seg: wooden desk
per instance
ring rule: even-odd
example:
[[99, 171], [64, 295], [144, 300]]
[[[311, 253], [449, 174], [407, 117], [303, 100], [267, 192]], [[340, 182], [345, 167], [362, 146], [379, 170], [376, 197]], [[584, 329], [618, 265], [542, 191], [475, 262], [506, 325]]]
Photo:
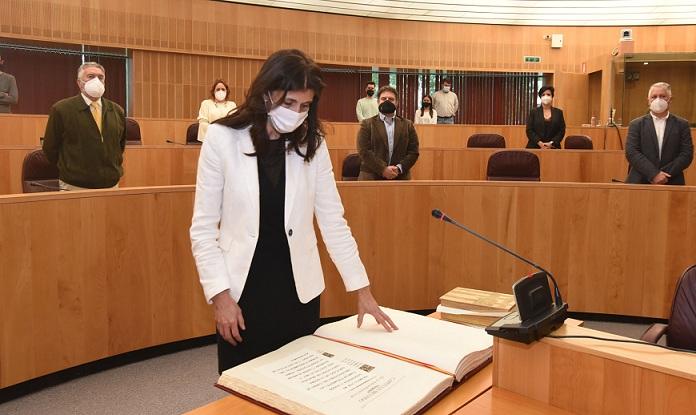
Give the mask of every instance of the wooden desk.
[[[0, 146], [15, 145], [38, 147], [40, 143], [40, 138], [44, 136], [48, 115], [30, 114], [0, 114]], [[135, 118], [139, 125], [142, 139], [144, 145], [165, 145], [167, 139], [175, 142], [184, 144], [186, 140], [186, 130], [191, 123], [196, 122], [195, 118], [190, 119]]]
[[[198, 158], [201, 146], [195, 145], [180, 145], [166, 144], [164, 145], [128, 145], [125, 150], [123, 163], [124, 175], [119, 183], [121, 187], [160, 186], [195, 184]], [[25, 156], [40, 147], [24, 145], [20, 146], [0, 146], [0, 194], [15, 194], [22, 193], [22, 163]]]
[[572, 413], [527, 397], [497, 387], [493, 387], [452, 414], [458, 415], [564, 415]]
[[[201, 146], [168, 145], [136, 145], [127, 146], [124, 156], [124, 175], [120, 182], [121, 187], [181, 185], [186, 184], [195, 184], [198, 157]], [[553, 151], [531, 150], [539, 156], [541, 167], [541, 182], [550, 182], [609, 183], [612, 178], [625, 179], [627, 168], [627, 164], [623, 151], [594, 151], [572, 150]], [[413, 180], [485, 180], [488, 158], [498, 149], [421, 148], [420, 157], [412, 172]], [[31, 146], [0, 146], [0, 194], [21, 193], [21, 166], [25, 155], [38, 147]], [[346, 155], [355, 152], [354, 148], [336, 147], [329, 150], [336, 180], [341, 180], [341, 164]], [[696, 166], [685, 170], [686, 183], [696, 184]]]
[[[472, 125], [456, 124], [452, 125], [415, 125], [422, 148], [466, 148], [467, 140], [473, 133], [495, 133], [505, 137], [507, 148], [524, 148], [527, 143], [525, 125]], [[13, 145], [39, 146], [39, 137], [44, 135], [48, 116], [27, 114], [0, 114], [0, 146]], [[165, 144], [167, 139], [180, 143], [185, 143], [187, 127], [196, 120], [192, 119], [135, 118], [140, 126], [143, 145], [156, 145]], [[612, 127], [593, 127], [567, 126], [565, 135], [587, 135], [593, 140], [594, 150], [624, 150], [627, 128], [620, 126], [621, 143], [617, 130]], [[330, 147], [355, 147], [360, 124], [353, 122], [323, 122]], [[692, 135], [696, 135], [696, 129], [692, 129]]]
[[[431, 217], [431, 209], [437, 208], [486, 235], [534, 259], [554, 273], [571, 310], [667, 318], [676, 282], [684, 268], [696, 261], [696, 187], [661, 187], [594, 184], [455, 182], [339, 183], [338, 188], [376, 299], [385, 306], [404, 310], [435, 309], [438, 297], [458, 285], [508, 293], [513, 282], [531, 270], [527, 266], [472, 237]], [[198, 281], [188, 236], [194, 196], [193, 185], [0, 196], [0, 388], [70, 367], [133, 350], [214, 333], [213, 320]], [[347, 293], [331, 260], [320, 241], [320, 254], [327, 288], [321, 298], [322, 317], [355, 315], [355, 295]]]
[[[645, 345], [612, 342], [588, 339], [556, 339], [548, 337], [528, 345], [496, 338], [494, 342], [494, 386], [576, 414], [647, 414], [658, 415], [693, 414], [696, 407], [696, 355], [685, 353], [675, 352]], [[564, 325], [553, 335], [580, 335], [622, 339], [627, 338], [585, 328]]]
[[[490, 389], [492, 384], [492, 365], [489, 364], [479, 372], [466, 381], [462, 383], [425, 412], [425, 414], [432, 415], [442, 415], [455, 413], [460, 408], [475, 399], [480, 395]], [[262, 407], [238, 396], [232, 395], [219, 400], [187, 413], [187, 415], [225, 415], [229, 414], [268, 415], [278, 413]]]
[[188, 187], [104, 190], [46, 193], [0, 197], [0, 388], [75, 366], [131, 351], [214, 333], [214, 321], [210, 307], [206, 304], [193, 262], [188, 233], [193, 207], [193, 190]]

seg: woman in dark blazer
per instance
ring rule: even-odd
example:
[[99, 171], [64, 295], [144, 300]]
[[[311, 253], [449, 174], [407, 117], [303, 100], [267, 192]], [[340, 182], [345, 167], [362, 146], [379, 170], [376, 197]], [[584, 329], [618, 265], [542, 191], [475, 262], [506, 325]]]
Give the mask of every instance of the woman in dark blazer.
[[555, 91], [552, 86], [542, 86], [538, 93], [541, 100], [541, 105], [531, 110], [529, 114], [526, 126], [526, 133], [528, 140], [527, 148], [547, 149], [554, 148], [560, 148], [560, 144], [564, 137], [565, 133], [565, 123], [562, 110], [552, 106], [553, 99]]

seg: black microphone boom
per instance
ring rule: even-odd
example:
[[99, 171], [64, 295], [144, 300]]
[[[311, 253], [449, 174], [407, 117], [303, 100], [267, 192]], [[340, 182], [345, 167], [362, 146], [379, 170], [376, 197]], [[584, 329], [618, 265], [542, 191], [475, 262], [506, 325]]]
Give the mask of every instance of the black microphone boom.
[[[560, 327], [566, 319], [568, 305], [563, 300], [555, 278], [546, 270], [537, 264], [502, 245], [485, 237], [450, 218], [438, 209], [434, 209], [431, 213], [433, 217], [452, 224], [463, 230], [519, 259], [541, 271], [518, 280], [513, 286], [513, 290], [517, 305], [517, 310], [498, 320], [486, 328], [486, 332], [492, 335], [519, 342], [528, 343], [541, 338]], [[551, 294], [548, 282], [548, 277], [553, 281], [555, 302], [551, 305]]]
[[563, 303], [561, 294], [555, 279], [550, 272], [546, 270], [537, 264], [502, 245], [494, 241], [489, 239], [482, 235], [457, 222], [446, 215], [438, 209], [434, 209], [432, 212], [432, 216], [436, 218], [452, 224], [485, 241], [510, 254], [520, 260], [543, 272], [549, 276], [554, 284], [554, 294], [555, 302], [559, 305]]

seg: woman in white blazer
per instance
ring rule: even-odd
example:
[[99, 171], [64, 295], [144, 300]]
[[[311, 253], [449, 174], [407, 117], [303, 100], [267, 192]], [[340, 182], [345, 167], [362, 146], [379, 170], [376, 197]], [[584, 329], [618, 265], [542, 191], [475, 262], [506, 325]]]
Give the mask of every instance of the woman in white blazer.
[[199, 157], [194, 211], [191, 229], [192, 248], [206, 300], [214, 305], [218, 342], [218, 362], [220, 371], [271, 351], [299, 337], [312, 333], [319, 324], [319, 294], [325, 289], [313, 221], [315, 216], [326, 247], [342, 278], [347, 291], [357, 291], [359, 325], [367, 312], [389, 331], [396, 328], [387, 315], [382, 312], [370, 291], [368, 277], [359, 256], [356, 243], [343, 216], [343, 208], [335, 183], [330, 160], [317, 114], [319, 98], [324, 85], [318, 65], [300, 50], [281, 50], [271, 55], [263, 65], [237, 112], [211, 125]]

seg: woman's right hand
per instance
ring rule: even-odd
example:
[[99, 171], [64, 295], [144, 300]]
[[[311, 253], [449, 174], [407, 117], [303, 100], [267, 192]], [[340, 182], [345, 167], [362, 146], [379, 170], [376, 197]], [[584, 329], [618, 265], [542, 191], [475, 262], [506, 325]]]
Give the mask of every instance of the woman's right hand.
[[229, 294], [229, 290], [225, 290], [211, 298], [214, 305], [216, 325], [217, 330], [226, 341], [235, 346], [242, 341], [240, 330], [245, 330], [245, 324], [241, 309]]

